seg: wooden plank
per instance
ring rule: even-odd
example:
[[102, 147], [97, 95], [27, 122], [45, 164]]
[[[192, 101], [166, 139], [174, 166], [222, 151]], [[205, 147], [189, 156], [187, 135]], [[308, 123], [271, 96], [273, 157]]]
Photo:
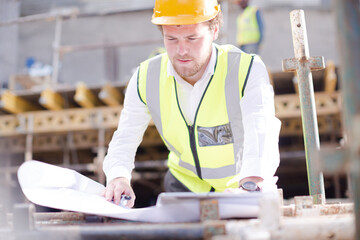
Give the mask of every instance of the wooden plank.
[[[89, 130], [104, 128], [108, 129], [117, 127], [122, 107], [100, 107], [92, 109], [83, 109], [79, 108], [75, 109], [67, 109], [56, 111], [40, 111], [18, 114], [20, 115], [6, 115], [0, 116], [0, 136], [10, 136], [23, 134], [30, 130], [34, 133], [50, 133]], [[27, 124], [30, 120], [34, 123], [32, 127]], [[30, 127], [33, 129], [28, 129]]]
[[337, 80], [336, 69], [334, 62], [332, 60], [328, 60], [326, 64], [326, 67], [324, 75], [324, 91], [328, 93], [333, 93], [336, 89]]
[[96, 95], [87, 87], [85, 83], [81, 82], [80, 81], [77, 85], [75, 94], [74, 99], [81, 107], [88, 108], [92, 108], [103, 105]]
[[17, 128], [19, 127], [20, 123], [19, 118], [15, 115], [3, 115], [5, 116], [0, 116], [0, 136], [4, 136], [18, 134]]
[[[117, 126], [120, 114], [122, 107], [112, 108], [103, 108], [89, 109], [71, 109], [60, 111], [45, 111], [37, 113], [32, 116], [34, 120], [33, 132], [38, 133], [54, 132], [79, 131], [92, 129], [107, 128], [113, 128]], [[28, 118], [31, 116], [27, 115], [25, 116]]]
[[[342, 128], [340, 115], [331, 115], [329, 116], [319, 116], [318, 119], [318, 125], [319, 133], [320, 135], [325, 134], [330, 134], [336, 136], [341, 136], [342, 134]], [[281, 127], [280, 136], [302, 136], [303, 134], [302, 126], [302, 122], [300, 117], [296, 118], [281, 119], [282, 124]]]
[[8, 90], [6, 90], [2, 93], [0, 103], [0, 108], [10, 113], [16, 114], [31, 111], [36, 111], [41, 109], [41, 108], [32, 103], [31, 103], [20, 97]]
[[44, 89], [46, 90], [42, 91], [40, 96], [39, 103], [46, 108], [50, 110], [60, 110], [65, 108], [65, 101], [61, 95], [51, 89]]
[[274, 82], [274, 78], [273, 74], [269, 68], [267, 68], [267, 70], [269, 78], [270, 83], [273, 87], [274, 88], [275, 87]]
[[114, 87], [109, 84], [105, 84], [99, 93], [99, 98], [105, 103], [110, 106], [118, 106], [122, 104], [124, 100], [124, 94]]
[[[8, 115], [0, 115], [0, 136], [18, 135], [28, 131], [27, 125], [22, 123], [29, 122], [31, 117], [34, 123], [33, 130], [34, 133], [64, 132], [71, 131], [80, 131], [84, 130], [104, 128], [108, 129], [117, 127], [121, 111], [122, 111], [122, 106], [116, 107], [98, 107], [90, 109], [69, 109], [46, 111], [39, 111], [19, 114], [18, 116]], [[276, 115], [279, 119], [284, 120], [291, 118], [300, 118], [301, 114], [298, 95], [293, 94], [287, 95], [275, 95], [275, 105]], [[341, 104], [339, 91], [329, 95], [323, 92], [319, 92], [315, 94], [317, 112], [318, 116], [337, 115], [341, 113]], [[153, 126], [153, 121], [149, 123]]]
[[[276, 116], [281, 119], [286, 118], [290, 118], [297, 117], [301, 116], [301, 113], [299, 96], [294, 94], [285, 94], [281, 95], [275, 95], [275, 108]], [[325, 115], [333, 114], [337, 114], [341, 112], [341, 101], [339, 92], [335, 92], [331, 94], [326, 93], [322, 92], [316, 92], [315, 97], [316, 111], [318, 116]]]
[[295, 92], [298, 96], [299, 93], [298, 79], [295, 73], [292, 79], [293, 84]]

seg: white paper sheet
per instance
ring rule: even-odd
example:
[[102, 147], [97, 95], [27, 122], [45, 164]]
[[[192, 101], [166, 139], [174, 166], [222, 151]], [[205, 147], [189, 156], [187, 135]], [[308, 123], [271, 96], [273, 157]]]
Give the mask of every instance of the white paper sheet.
[[63, 168], [37, 161], [29, 161], [22, 164], [18, 171], [18, 179], [23, 192], [30, 201], [36, 204], [52, 208], [98, 215], [130, 220], [146, 222], [192, 222], [200, 220], [200, 213], [199, 206], [201, 198], [216, 198], [219, 202], [219, 213], [221, 218], [257, 217], [259, 209], [259, 199], [264, 195], [261, 193], [247, 193], [243, 194], [221, 193], [208, 193], [204, 194], [186, 193], [161, 193], [156, 206], [134, 209], [130, 209], [120, 206], [114, 204], [105, 200], [101, 195], [104, 189], [104, 186], [84, 176], [73, 170]]

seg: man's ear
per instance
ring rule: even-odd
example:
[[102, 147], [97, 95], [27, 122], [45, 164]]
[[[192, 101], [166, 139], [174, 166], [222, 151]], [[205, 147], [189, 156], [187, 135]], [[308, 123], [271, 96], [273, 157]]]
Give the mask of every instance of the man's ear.
[[216, 41], [219, 35], [219, 24], [217, 24], [214, 26], [213, 33], [213, 42], [215, 39]]

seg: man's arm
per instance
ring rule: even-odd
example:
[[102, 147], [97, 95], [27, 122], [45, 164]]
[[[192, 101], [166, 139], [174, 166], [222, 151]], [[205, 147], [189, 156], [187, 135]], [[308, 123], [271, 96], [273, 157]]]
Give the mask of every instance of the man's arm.
[[264, 180], [272, 178], [276, 171], [279, 164], [278, 138], [281, 124], [279, 120], [275, 117], [274, 98], [274, 92], [269, 80], [267, 69], [259, 57], [255, 57], [246, 87], [245, 86], [244, 96], [240, 102], [243, 117], [244, 135], [244, 148], [241, 168], [239, 176], [239, 184], [249, 180], [257, 183], [261, 189]]
[[151, 117], [146, 106], [139, 98], [137, 90], [137, 75], [138, 71], [136, 71], [130, 80], [127, 89], [124, 102], [124, 107], [121, 113], [117, 130], [114, 133], [112, 139], [109, 144], [108, 152], [104, 160], [103, 167], [107, 180], [107, 186], [104, 193], [105, 198], [109, 201], [113, 201], [118, 205], [120, 201], [121, 195], [128, 195], [132, 197], [126, 206], [133, 207], [135, 196], [130, 184], [131, 177], [131, 173], [134, 167], [134, 162], [136, 151], [142, 140], [143, 135], [147, 127]]

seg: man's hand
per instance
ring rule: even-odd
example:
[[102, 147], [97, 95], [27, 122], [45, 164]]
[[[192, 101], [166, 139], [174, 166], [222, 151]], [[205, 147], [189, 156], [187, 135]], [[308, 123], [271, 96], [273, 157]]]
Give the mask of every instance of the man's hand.
[[[249, 181], [255, 182], [259, 187], [261, 191], [263, 183], [263, 178], [255, 176], [251, 176], [249, 177], [244, 178], [239, 181], [239, 186], [241, 186], [244, 182]], [[223, 192], [232, 193], [238, 193], [249, 192], [245, 190], [239, 187], [240, 188], [228, 188]]]
[[103, 193], [103, 195], [107, 201], [112, 201], [116, 204], [118, 205], [120, 204], [121, 196], [124, 195], [130, 196], [131, 198], [132, 199], [128, 200], [126, 206], [130, 208], [134, 206], [135, 196], [135, 195], [132, 188], [131, 188], [129, 180], [123, 177], [119, 177], [114, 179], [109, 182]]
[[263, 178], [255, 176], [252, 176], [244, 178], [239, 181], [239, 187], [245, 182], [249, 181], [254, 182], [257, 184], [257, 187], [258, 185], [261, 191], [263, 183]]

